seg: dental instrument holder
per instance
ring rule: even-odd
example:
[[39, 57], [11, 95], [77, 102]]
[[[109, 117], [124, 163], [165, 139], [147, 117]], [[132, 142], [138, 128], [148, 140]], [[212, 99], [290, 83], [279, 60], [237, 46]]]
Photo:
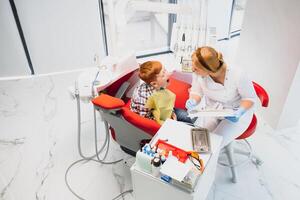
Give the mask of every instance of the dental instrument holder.
[[183, 72], [186, 72], [191, 73], [192, 71], [192, 60], [190, 59], [183, 59], [182, 62], [181, 67]]
[[193, 37], [194, 33], [192, 33], [197, 31], [196, 35], [198, 35], [200, 31], [200, 29], [195, 29], [189, 26], [186, 26], [181, 29], [179, 25], [175, 22], [173, 25], [172, 37], [171, 42], [171, 50], [174, 52], [175, 62], [179, 69], [184, 72], [192, 72], [192, 68], [191, 57], [192, 53], [195, 49], [193, 44], [198, 43], [198, 41], [194, 41], [195, 38]]
[[74, 86], [69, 88], [71, 95], [78, 95], [78, 96], [82, 102], [87, 103], [89, 103], [92, 98], [96, 95], [95, 87], [96, 87], [100, 84], [100, 80], [98, 78], [99, 74], [99, 69], [96, 67], [94, 67], [81, 73], [76, 81]]
[[[153, 161], [155, 153], [155, 151], [153, 151], [149, 143], [145, 144], [141, 148], [136, 154], [136, 163], [139, 168], [140, 169], [150, 174], [153, 172]], [[155, 176], [157, 173], [157, 171], [155, 171]]]
[[201, 0], [196, 3], [198, 4], [190, 5], [186, 2], [182, 3], [192, 7], [192, 12], [187, 13], [183, 14], [177, 14], [176, 22], [173, 25], [171, 35], [170, 49], [173, 51], [175, 60], [174, 66], [179, 70], [183, 72], [192, 72], [192, 68], [191, 57], [193, 51], [202, 46], [210, 46], [214, 47], [217, 41], [216, 36], [217, 32], [216, 27], [209, 27], [207, 23], [208, 4], [208, 0]]
[[180, 162], [185, 163], [188, 158], [189, 154], [189, 152], [184, 151], [184, 150], [170, 144], [163, 140], [159, 139], [156, 143], [155, 146], [159, 149], [166, 151], [167, 156], [170, 153], [168, 152], [172, 152], [172, 155], [176, 157]]

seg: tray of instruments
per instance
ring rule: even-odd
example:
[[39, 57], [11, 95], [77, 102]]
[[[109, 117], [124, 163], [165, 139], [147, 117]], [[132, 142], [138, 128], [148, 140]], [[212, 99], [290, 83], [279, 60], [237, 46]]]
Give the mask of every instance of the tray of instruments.
[[191, 136], [192, 140], [193, 150], [199, 153], [209, 153], [211, 152], [211, 148], [210, 137], [208, 129], [198, 127], [196, 128], [192, 128], [191, 131]]

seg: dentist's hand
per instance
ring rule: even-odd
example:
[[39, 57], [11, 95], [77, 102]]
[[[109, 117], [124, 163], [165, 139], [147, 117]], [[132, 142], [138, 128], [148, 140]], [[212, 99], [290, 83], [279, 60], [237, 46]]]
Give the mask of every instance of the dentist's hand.
[[188, 99], [186, 102], [185, 106], [188, 111], [193, 109], [197, 104], [196, 100], [194, 99]]
[[245, 108], [241, 107], [239, 109], [234, 112], [234, 116], [226, 117], [224, 118], [230, 121], [235, 123], [239, 121], [239, 119], [247, 110]]

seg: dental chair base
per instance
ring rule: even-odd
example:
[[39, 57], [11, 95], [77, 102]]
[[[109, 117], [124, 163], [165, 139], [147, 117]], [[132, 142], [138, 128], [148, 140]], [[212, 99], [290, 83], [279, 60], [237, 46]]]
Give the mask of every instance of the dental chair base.
[[[110, 126], [114, 128], [110, 128], [112, 135], [112, 136], [121, 147], [122, 150], [131, 155], [135, 156], [136, 152], [138, 151], [140, 147], [139, 145], [141, 140], [146, 139], [150, 139], [154, 136], [140, 129], [135, 129], [137, 128], [125, 120], [121, 114], [108, 111], [99, 107], [94, 107], [100, 111], [101, 115], [105, 121], [109, 122]], [[127, 134], [130, 133], [130, 135]]]

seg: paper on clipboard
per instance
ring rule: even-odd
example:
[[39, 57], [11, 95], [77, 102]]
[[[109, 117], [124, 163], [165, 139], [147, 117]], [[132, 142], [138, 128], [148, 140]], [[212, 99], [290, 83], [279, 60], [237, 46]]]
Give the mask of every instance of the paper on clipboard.
[[199, 117], [225, 117], [234, 116], [234, 110], [232, 109], [199, 109], [195, 110], [192, 110], [188, 112], [188, 114], [190, 118]]
[[188, 115], [190, 118], [199, 117], [227, 117], [234, 116], [234, 110], [230, 108], [225, 108], [221, 103], [217, 102], [212, 103], [208, 101], [206, 96], [204, 96], [201, 98], [201, 102], [195, 107], [191, 110], [188, 111]]

